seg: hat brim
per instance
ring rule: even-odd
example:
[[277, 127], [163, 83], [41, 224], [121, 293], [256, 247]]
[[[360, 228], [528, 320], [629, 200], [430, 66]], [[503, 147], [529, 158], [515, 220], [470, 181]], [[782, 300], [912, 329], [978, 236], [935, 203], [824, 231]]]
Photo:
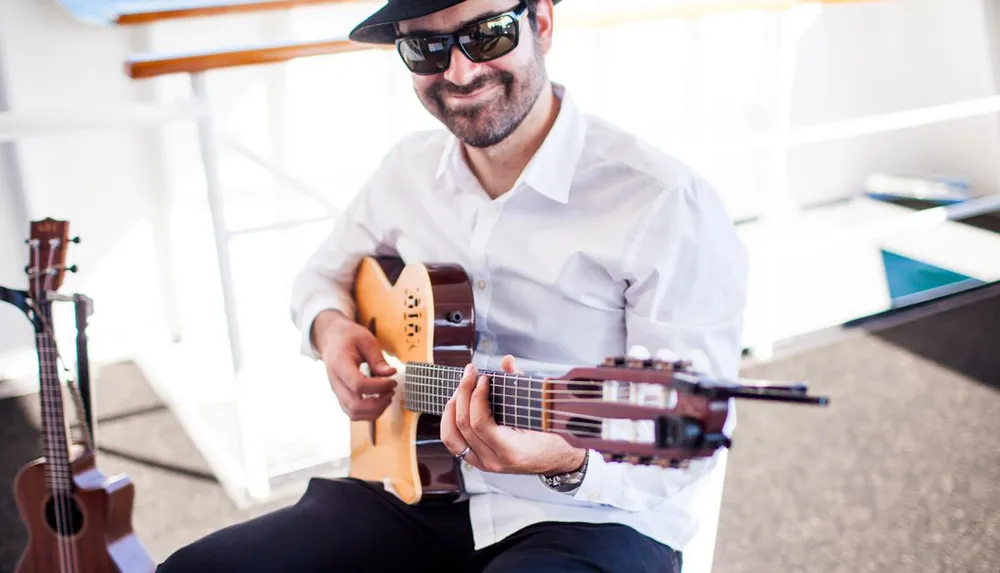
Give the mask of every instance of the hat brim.
[[[389, 2], [355, 27], [349, 34], [349, 39], [356, 42], [379, 44], [394, 44], [396, 39], [395, 24], [400, 21], [423, 17], [451, 7], [460, 3], [465, 0], [412, 0], [405, 2]], [[557, 4], [561, 0], [553, 0], [553, 4]]]

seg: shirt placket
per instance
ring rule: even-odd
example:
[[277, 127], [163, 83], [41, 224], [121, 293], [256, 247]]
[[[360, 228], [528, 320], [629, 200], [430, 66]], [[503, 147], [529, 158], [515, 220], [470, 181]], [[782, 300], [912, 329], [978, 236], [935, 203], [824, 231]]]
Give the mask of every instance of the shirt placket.
[[480, 206], [471, 237], [470, 252], [474, 267], [472, 279], [473, 295], [477, 318], [477, 330], [476, 363], [479, 368], [497, 369], [499, 365], [497, 342], [490, 328], [490, 314], [493, 298], [494, 285], [488, 262], [487, 246], [496, 229], [502, 210], [502, 205], [495, 201]]

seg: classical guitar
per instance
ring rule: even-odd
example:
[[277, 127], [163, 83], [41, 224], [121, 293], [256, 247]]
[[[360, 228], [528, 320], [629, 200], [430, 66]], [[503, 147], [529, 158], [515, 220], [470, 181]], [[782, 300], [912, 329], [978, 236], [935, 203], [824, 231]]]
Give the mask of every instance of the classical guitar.
[[[450, 264], [404, 263], [398, 258], [365, 256], [359, 264], [354, 282], [355, 320], [373, 333], [397, 370], [396, 379], [402, 391], [395, 392], [393, 402], [375, 422], [351, 422], [351, 477], [382, 483], [406, 503], [461, 501], [465, 496], [457, 462], [440, 441], [439, 419], [449, 398], [456, 389], [475, 346], [475, 321], [471, 280], [460, 266]], [[669, 357], [626, 356], [609, 358], [601, 365], [575, 368], [556, 378], [490, 371], [480, 371], [491, 378], [490, 398], [494, 419], [501, 425], [559, 434], [576, 447], [594, 449], [613, 462], [680, 467], [697, 458], [711, 456], [718, 448], [730, 446], [730, 440], [723, 432], [730, 397], [825, 405], [828, 399], [808, 395], [805, 384], [777, 386], [738, 384], [710, 379], [692, 370], [690, 363]]]
[[47, 219], [31, 223], [29, 245], [30, 263], [27, 268], [29, 290], [26, 296], [8, 297], [28, 315], [34, 326], [39, 366], [44, 457], [25, 465], [15, 477], [14, 488], [17, 505], [28, 533], [28, 543], [15, 570], [19, 573], [69, 573], [152, 572], [156, 566], [132, 531], [131, 521], [134, 491], [133, 484], [126, 476], [105, 477], [96, 467], [95, 452], [86, 448], [78, 455], [71, 458], [63, 407], [62, 391], [57, 368], [57, 353], [52, 324], [52, 301], [60, 298], [57, 292], [64, 277], [66, 248], [68, 241], [68, 222]]

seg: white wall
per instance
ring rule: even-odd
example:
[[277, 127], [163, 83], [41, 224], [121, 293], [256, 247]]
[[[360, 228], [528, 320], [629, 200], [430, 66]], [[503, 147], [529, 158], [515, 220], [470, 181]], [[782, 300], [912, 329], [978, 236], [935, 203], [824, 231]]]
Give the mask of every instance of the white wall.
[[[90, 294], [98, 303], [91, 330], [95, 356], [129, 355], [163, 329], [152, 225], [159, 205], [153, 198], [165, 188], [192, 218], [176, 222], [187, 250], [179, 253], [183, 301], [219, 309], [196, 140], [191, 128], [177, 127], [162, 131], [108, 131], [24, 140], [16, 146], [30, 216], [66, 218], [85, 241], [70, 252], [81, 273], [68, 277], [65, 289]], [[553, 78], [568, 83], [580, 104], [684, 155], [685, 138], [733, 130], [748, 132], [765, 127], [768, 63], [760, 60], [769, 45], [767, 16], [756, 14], [720, 16], [696, 23], [659, 22], [602, 31], [560, 29], [549, 61]], [[797, 63], [792, 118], [801, 125], [993, 94], [979, 0], [897, 0], [827, 7], [807, 32]], [[390, 52], [304, 60], [281, 71], [268, 67], [222, 72], [212, 77], [222, 122], [256, 146], [267, 148], [268, 134], [262, 77], [281, 72], [291, 89], [287, 108], [290, 162], [298, 174], [322, 187], [337, 204], [345, 202], [391, 141], [406, 130], [433, 124], [410, 93], [403, 69]], [[148, 98], [171, 99], [187, 93], [184, 78], [132, 82], [121, 71], [134, 35], [127, 31], [84, 24], [69, 17], [51, 0], [0, 0], [0, 71], [12, 110], [109, 108]], [[805, 202], [855, 194], [863, 177], [873, 170], [946, 173], [966, 177], [985, 191], [997, 191], [996, 158], [1000, 149], [996, 118], [986, 117], [794, 150], [789, 170], [793, 192]], [[155, 47], [188, 48], [280, 37], [281, 17], [239, 17], [161, 26], [144, 41]], [[697, 160], [725, 197], [735, 218], [754, 215], [767, 178], [761, 176], [762, 157]], [[312, 38], [344, 32], [365, 10], [339, 7], [331, 11], [304, 11], [290, 19], [297, 37]], [[9, 190], [4, 188], [0, 244], [0, 281], [16, 287], [24, 261], [19, 242], [27, 230], [12, 227]], [[230, 155], [222, 156], [228, 189], [250, 203], [274, 200], [261, 190], [269, 179]], [[11, 351], [32, 349], [27, 332], [6, 309], [0, 311], [0, 378], [19, 373]], [[254, 298], [255, 309], [275, 318], [286, 314], [281, 282], [267, 283], [270, 259], [262, 259], [258, 268], [240, 267], [277, 289], [265, 300]], [[293, 258], [280, 262], [288, 274], [322, 231], [317, 229], [283, 237]], [[267, 249], [266, 237], [243, 241], [243, 250]], [[197, 328], [200, 318], [187, 312], [185, 328]], [[310, 206], [291, 203], [284, 207], [312, 213]], [[233, 217], [258, 218], [253, 212], [237, 210]], [[221, 327], [218, 312], [209, 321], [214, 329]]]

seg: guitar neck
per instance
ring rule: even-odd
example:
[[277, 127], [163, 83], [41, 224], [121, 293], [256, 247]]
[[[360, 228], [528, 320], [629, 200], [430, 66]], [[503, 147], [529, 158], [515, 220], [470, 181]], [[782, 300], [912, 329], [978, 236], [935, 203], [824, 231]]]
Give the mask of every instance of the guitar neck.
[[[494, 419], [498, 424], [522, 429], [543, 430], [543, 405], [544, 379], [521, 374], [515, 374], [489, 370], [480, 370], [478, 374], [490, 377], [489, 399]], [[407, 362], [405, 371], [404, 400], [406, 409], [426, 414], [441, 415], [458, 386], [463, 374], [463, 368], [418, 362]]]
[[[68, 443], [64, 413], [62, 391], [58, 376], [56, 347], [50, 329], [42, 329], [36, 332], [36, 344], [39, 363], [41, 405], [44, 453], [46, 460], [46, 475], [49, 488], [54, 491], [70, 491], [72, 487], [71, 469], [69, 460]], [[44, 325], [52, 325], [50, 303], [46, 301], [39, 304]]]

